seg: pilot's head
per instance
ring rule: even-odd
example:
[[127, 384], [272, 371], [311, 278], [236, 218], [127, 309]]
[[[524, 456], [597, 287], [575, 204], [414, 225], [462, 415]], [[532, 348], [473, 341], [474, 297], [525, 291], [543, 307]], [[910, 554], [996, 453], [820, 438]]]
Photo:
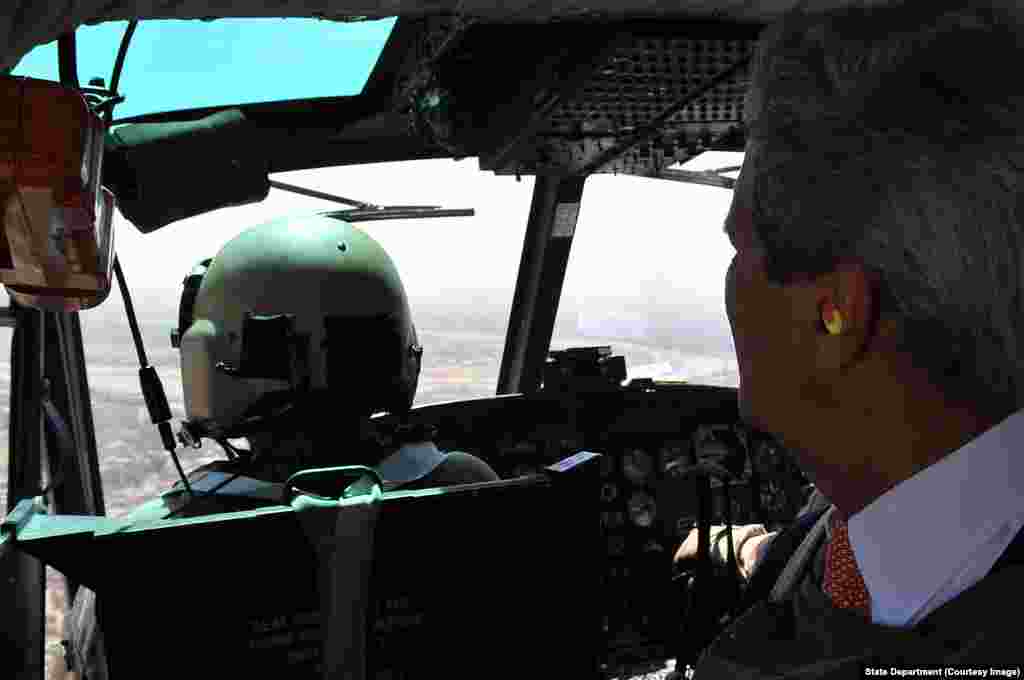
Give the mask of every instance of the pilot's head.
[[228, 242], [208, 264], [204, 263], [186, 281], [178, 330], [186, 411], [189, 422], [211, 439], [250, 435], [299, 426], [327, 432], [379, 411], [400, 412], [411, 408], [417, 385], [421, 354], [404, 289], [395, 266], [383, 248], [366, 233], [343, 221], [322, 214], [276, 220], [247, 230]]
[[[795, 448], [827, 449], [830, 443], [865, 435], [864, 425], [903, 418], [919, 428], [928, 413], [941, 413], [926, 435], [972, 421], [990, 426], [1023, 404], [1024, 236], [1021, 223], [1024, 150], [1024, 81], [997, 76], [999, 68], [1020, 58], [1021, 24], [1010, 12], [968, 3], [925, 0], [819, 13], [793, 12], [765, 31], [752, 67], [753, 80], [744, 110], [749, 134], [745, 159], [726, 226], [738, 251], [726, 278], [726, 300], [741, 372], [741, 411], [746, 421], [778, 435]], [[902, 446], [885, 438], [911, 434], [875, 431], [879, 447]]]

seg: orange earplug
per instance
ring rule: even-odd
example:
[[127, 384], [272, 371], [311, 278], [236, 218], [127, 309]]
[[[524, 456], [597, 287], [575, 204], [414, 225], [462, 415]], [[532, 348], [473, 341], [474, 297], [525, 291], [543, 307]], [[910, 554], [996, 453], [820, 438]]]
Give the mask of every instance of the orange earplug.
[[843, 318], [838, 308], [831, 301], [825, 301], [822, 306], [822, 319], [825, 326], [829, 333], [833, 335], [841, 334], [843, 327]]

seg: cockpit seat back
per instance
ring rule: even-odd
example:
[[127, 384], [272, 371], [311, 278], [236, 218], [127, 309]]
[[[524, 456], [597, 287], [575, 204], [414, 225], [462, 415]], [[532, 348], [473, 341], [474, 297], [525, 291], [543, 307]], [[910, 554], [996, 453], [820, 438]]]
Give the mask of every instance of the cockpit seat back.
[[[159, 522], [95, 537], [90, 545], [77, 544], [77, 558], [62, 567], [73, 571], [72, 563], [102, 559], [103, 570], [88, 569], [106, 645], [109, 676], [115, 680], [168, 673], [191, 677], [367, 678], [478, 677], [594, 676], [601, 647], [600, 615], [596, 607], [602, 551], [594, 504], [598, 498], [596, 473], [560, 474], [553, 465], [549, 473], [520, 479], [382, 494], [368, 523], [365, 504], [358, 510], [321, 503], [308, 510], [297, 500], [291, 506]], [[323, 547], [335, 538], [332, 574], [346, 574], [329, 590]], [[363, 635], [346, 628], [346, 611], [365, 611]], [[361, 538], [340, 535], [372, 531], [372, 551], [360, 557]], [[360, 647], [340, 659], [364, 658], [356, 669], [339, 661], [339, 650], [356, 643]], [[336, 521], [346, 512], [364, 512], [357, 522]], [[351, 562], [369, 559], [368, 570]], [[319, 511], [327, 521], [309, 520]], [[346, 665], [343, 674], [326, 672]]]

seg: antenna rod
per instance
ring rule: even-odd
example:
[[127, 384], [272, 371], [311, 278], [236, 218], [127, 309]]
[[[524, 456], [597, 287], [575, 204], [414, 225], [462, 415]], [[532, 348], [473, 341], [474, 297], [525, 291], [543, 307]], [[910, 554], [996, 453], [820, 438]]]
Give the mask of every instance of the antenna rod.
[[673, 169], [662, 169], [657, 176], [664, 179], [687, 183], [701, 184], [728, 189], [733, 189], [737, 181], [727, 176], [720, 175], [707, 171], [696, 171]]
[[170, 454], [185, 488], [190, 496], [193, 492], [176, 453], [176, 446], [170, 423], [171, 413], [164, 389], [155, 368], [149, 365], [145, 352], [141, 335], [128, 288], [118, 259], [115, 255], [114, 269], [128, 318], [140, 364], [139, 377], [144, 399], [152, 422], [157, 426], [164, 447]]
[[274, 180], [270, 180], [269, 185], [274, 188], [285, 191], [320, 199], [331, 201], [364, 209], [374, 209], [378, 207], [376, 205], [342, 197], [285, 183]]

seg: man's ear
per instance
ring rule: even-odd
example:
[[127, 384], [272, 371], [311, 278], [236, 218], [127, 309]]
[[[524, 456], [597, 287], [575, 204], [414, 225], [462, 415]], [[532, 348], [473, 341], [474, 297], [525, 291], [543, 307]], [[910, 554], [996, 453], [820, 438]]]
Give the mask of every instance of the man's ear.
[[817, 318], [815, 338], [816, 352], [816, 368], [822, 377], [828, 374], [840, 376], [862, 359], [868, 349], [876, 332], [877, 290], [874, 279], [860, 264], [840, 264], [834, 271], [815, 278], [813, 297]]

